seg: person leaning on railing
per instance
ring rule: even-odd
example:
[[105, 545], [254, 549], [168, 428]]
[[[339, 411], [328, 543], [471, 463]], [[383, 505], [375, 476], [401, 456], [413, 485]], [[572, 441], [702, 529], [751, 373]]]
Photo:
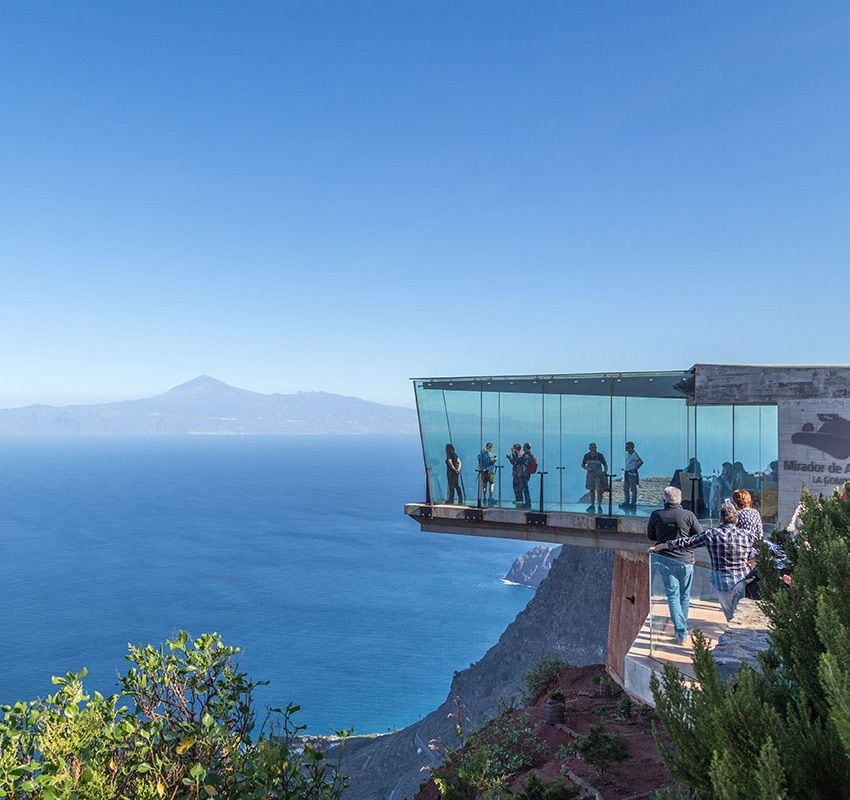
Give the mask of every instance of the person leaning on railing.
[[712, 566], [710, 579], [712, 586], [717, 590], [718, 599], [727, 621], [731, 620], [740, 599], [744, 593], [745, 579], [749, 571], [748, 563], [753, 542], [752, 534], [737, 526], [737, 510], [731, 502], [724, 501], [720, 509], [721, 525], [691, 536], [677, 538], [651, 547], [649, 552], [656, 553], [675, 548], [692, 548], [706, 546]]

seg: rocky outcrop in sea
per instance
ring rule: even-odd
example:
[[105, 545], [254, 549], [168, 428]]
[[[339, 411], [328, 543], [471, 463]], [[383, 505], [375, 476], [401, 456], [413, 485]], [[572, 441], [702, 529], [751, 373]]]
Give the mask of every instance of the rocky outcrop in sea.
[[505, 580], [534, 589], [538, 588], [543, 580], [547, 576], [554, 561], [560, 553], [561, 547], [536, 546], [517, 558], [505, 576]]

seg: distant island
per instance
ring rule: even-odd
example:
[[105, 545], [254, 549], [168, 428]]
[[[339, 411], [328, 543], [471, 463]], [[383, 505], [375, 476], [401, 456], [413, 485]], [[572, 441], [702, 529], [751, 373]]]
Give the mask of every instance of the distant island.
[[100, 404], [59, 406], [36, 405], [0, 410], [0, 436], [153, 435], [315, 435], [414, 434], [418, 430], [415, 410], [407, 408], [383, 405], [358, 398], [323, 392], [299, 392], [295, 394], [262, 394], [237, 388], [205, 374], [151, 398]]

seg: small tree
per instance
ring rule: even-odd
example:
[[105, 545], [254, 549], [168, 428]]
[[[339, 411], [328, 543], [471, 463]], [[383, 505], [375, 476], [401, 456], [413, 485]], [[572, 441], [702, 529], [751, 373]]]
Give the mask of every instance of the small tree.
[[579, 795], [579, 788], [567, 782], [560, 778], [547, 785], [543, 784], [536, 772], [532, 772], [529, 776], [522, 792], [517, 796], [519, 800], [571, 800]]
[[525, 675], [525, 679], [527, 690], [527, 698], [532, 701], [540, 697], [548, 688], [557, 677], [560, 672], [570, 666], [556, 654], [541, 656]]
[[601, 722], [591, 725], [589, 733], [576, 741], [575, 748], [585, 761], [596, 767], [600, 775], [604, 774], [605, 768], [611, 763], [625, 760], [630, 757], [624, 738], [618, 734], [605, 731]]

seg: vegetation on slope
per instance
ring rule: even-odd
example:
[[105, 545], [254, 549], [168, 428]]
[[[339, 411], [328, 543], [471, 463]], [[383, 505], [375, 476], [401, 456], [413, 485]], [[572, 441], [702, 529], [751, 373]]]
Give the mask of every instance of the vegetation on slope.
[[[453, 715], [463, 747], [448, 755], [443, 766], [432, 769], [432, 779], [423, 786], [416, 800], [566, 800], [599, 792], [608, 800], [649, 795], [653, 789], [671, 784], [670, 774], [663, 765], [652, 738], [652, 710], [627, 698], [599, 664], [579, 668], [567, 666], [551, 655], [540, 659], [526, 675], [528, 704], [520, 708], [508, 708], [467, 738], [462, 729], [462, 708]], [[547, 702], [564, 702], [565, 723], [547, 724]]]

